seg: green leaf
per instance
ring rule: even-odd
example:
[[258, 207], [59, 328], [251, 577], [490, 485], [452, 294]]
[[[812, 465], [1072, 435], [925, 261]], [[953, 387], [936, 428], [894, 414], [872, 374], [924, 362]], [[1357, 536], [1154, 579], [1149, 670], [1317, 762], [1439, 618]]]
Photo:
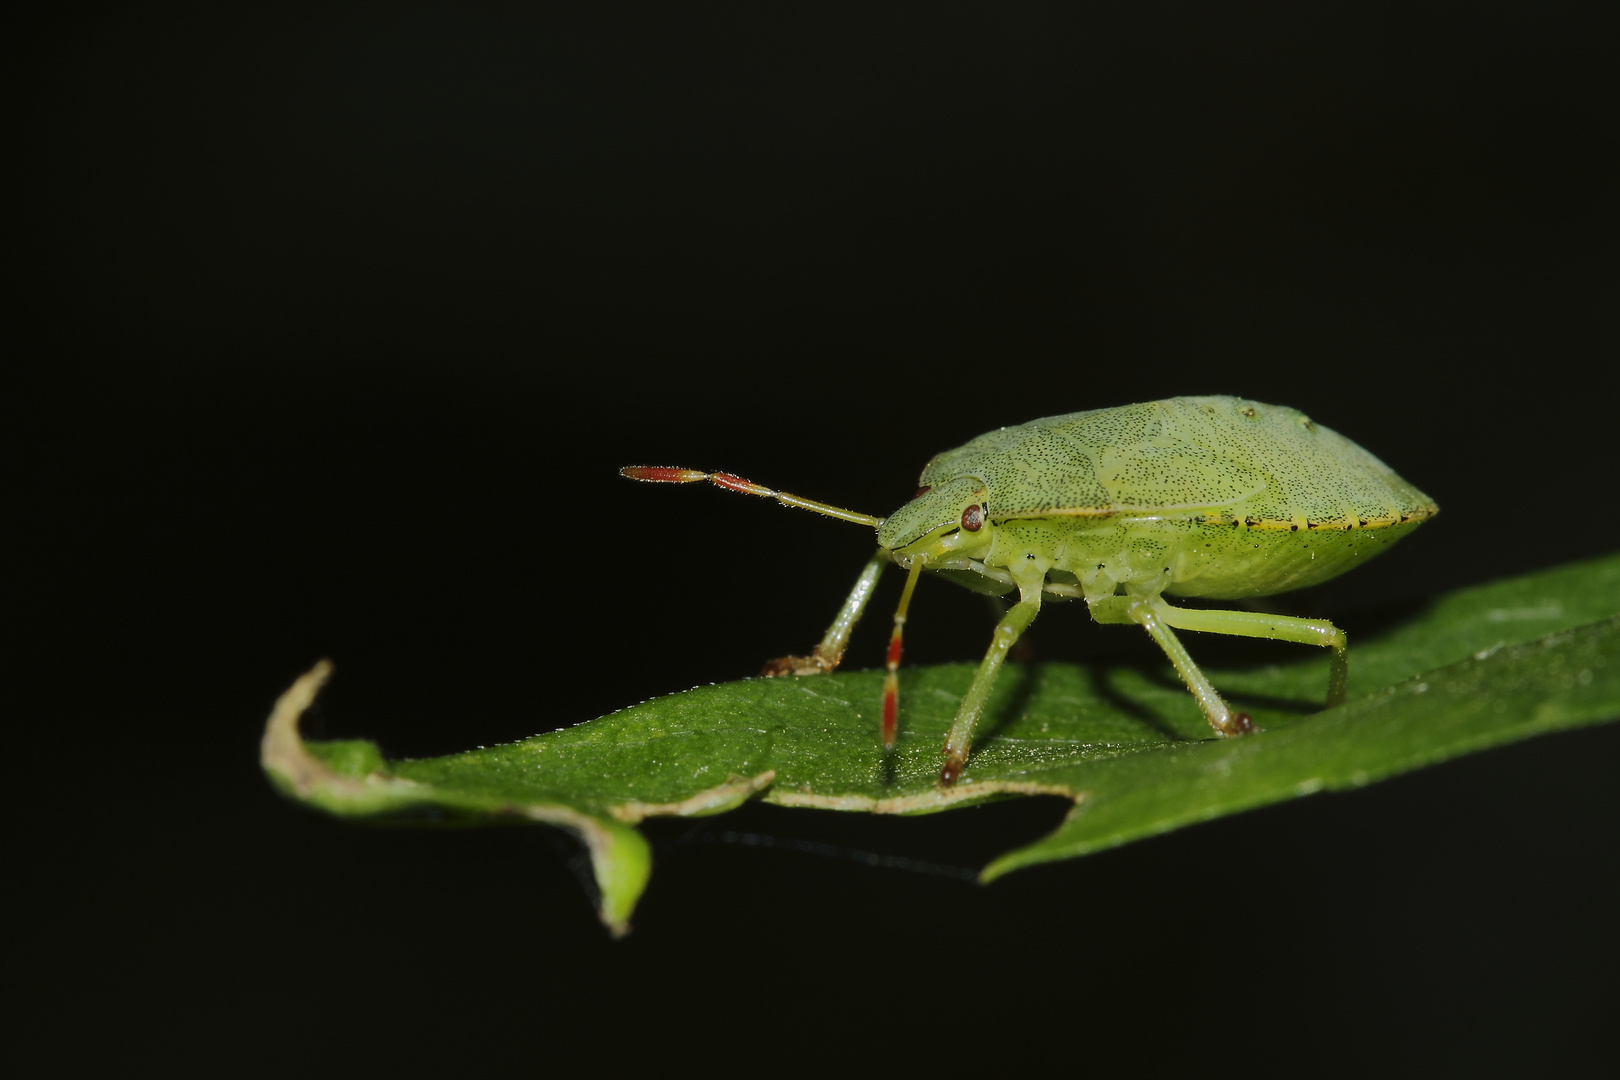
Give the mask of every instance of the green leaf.
[[980, 875], [986, 881], [1021, 867], [1081, 855], [1237, 811], [1322, 791], [1354, 787], [1485, 747], [1620, 716], [1620, 554], [1443, 595], [1407, 624], [1351, 646], [1351, 699], [1339, 708], [1317, 712], [1327, 679], [1325, 658], [1208, 674], [1234, 705], [1248, 711], [1262, 730], [1243, 739], [1213, 739], [1197, 707], [1168, 669], [1052, 663], [1009, 667], [996, 686], [973, 757], [957, 786], [937, 785], [941, 742], [975, 669], [971, 663], [912, 669], [902, 674], [901, 738], [893, 755], [882, 754], [876, 734], [882, 672], [739, 681], [658, 698], [587, 723], [514, 743], [440, 758], [387, 762], [369, 741], [303, 743], [296, 724], [331, 671], [324, 661], [283, 694], [267, 724], [261, 760], [272, 781], [288, 796], [340, 817], [552, 824], [576, 834], [591, 853], [603, 922], [621, 934], [650, 874], [650, 851], [634, 825], [645, 817], [718, 814], [754, 797], [788, 806], [903, 814], [934, 812], [992, 799], [1041, 793], [1069, 798], [1075, 807], [1053, 834], [995, 859]]

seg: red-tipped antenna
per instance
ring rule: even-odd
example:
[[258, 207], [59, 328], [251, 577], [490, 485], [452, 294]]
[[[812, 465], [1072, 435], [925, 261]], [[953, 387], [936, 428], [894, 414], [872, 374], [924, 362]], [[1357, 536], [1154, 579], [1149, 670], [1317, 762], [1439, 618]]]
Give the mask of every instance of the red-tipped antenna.
[[881, 734], [883, 744], [886, 750], [892, 749], [896, 738], [898, 697], [898, 671], [902, 654], [903, 629], [912, 595], [926, 558], [920, 554], [913, 558], [899, 604], [895, 612], [887, 660], [882, 709]]
[[786, 506], [810, 510], [823, 515], [870, 526], [875, 529], [882, 525], [884, 519], [847, 510], [764, 487], [737, 476], [725, 473], [709, 473], [685, 468], [641, 466], [621, 468], [621, 475], [638, 481], [668, 483], [688, 483], [707, 480], [726, 490], [745, 494], [772, 498]]

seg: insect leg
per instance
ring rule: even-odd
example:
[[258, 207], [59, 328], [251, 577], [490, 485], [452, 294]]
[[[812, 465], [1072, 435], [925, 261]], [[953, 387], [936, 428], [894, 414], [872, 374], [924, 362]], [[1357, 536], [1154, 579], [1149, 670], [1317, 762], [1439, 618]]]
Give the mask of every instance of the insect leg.
[[1247, 734], [1253, 730], [1252, 722], [1246, 713], [1234, 713], [1193, 661], [1164, 618], [1165, 612], [1177, 610], [1160, 601], [1133, 599], [1127, 609], [1130, 619], [1141, 624], [1164, 651], [1196, 700], [1212, 727], [1219, 733], [1225, 735]]
[[1160, 601], [1155, 606], [1158, 615], [1168, 625], [1187, 630], [1283, 640], [1303, 644], [1331, 647], [1332, 651], [1327, 699], [1327, 708], [1344, 703], [1347, 686], [1347, 634], [1328, 621], [1244, 611], [1181, 609]]
[[940, 775], [942, 784], [950, 785], [957, 779], [966, 763], [973, 734], [996, 678], [1009, 650], [1039, 613], [1041, 590], [1038, 583], [1033, 589], [1022, 590], [1020, 601], [1007, 611], [995, 629], [991, 644], [962, 702], [944, 745], [945, 762]]
[[868, 561], [822, 640], [807, 657], [788, 656], [767, 661], [762, 671], [763, 676], [808, 675], [830, 672], [838, 666], [847, 647], [852, 630], [861, 617], [884, 567], [891, 561], [889, 553], [881, 548]]
[[912, 595], [926, 560], [924, 554], [914, 556], [900, 600], [893, 618], [893, 624], [887, 657], [885, 682], [882, 703], [881, 737], [885, 750], [892, 750], [896, 734], [898, 699], [898, 671], [902, 653], [903, 631]]

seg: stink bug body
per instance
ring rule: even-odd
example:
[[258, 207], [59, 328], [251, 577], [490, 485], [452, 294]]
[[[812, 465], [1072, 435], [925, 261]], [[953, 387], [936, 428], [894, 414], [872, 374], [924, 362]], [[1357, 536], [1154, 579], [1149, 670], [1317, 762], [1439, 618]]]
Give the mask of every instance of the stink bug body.
[[1055, 416], [987, 433], [928, 462], [912, 499], [884, 520], [775, 491], [729, 474], [663, 467], [629, 467], [622, 475], [647, 482], [704, 481], [876, 528], [878, 546], [820, 644], [809, 655], [768, 662], [765, 675], [812, 674], [834, 670], [885, 566], [892, 562], [909, 571], [891, 635], [881, 734], [885, 747], [894, 745], [902, 629], [913, 590], [923, 569], [991, 594], [1019, 594], [999, 624], [944, 745], [941, 782], [953, 784], [966, 764], [975, 726], [1008, 650], [1036, 617], [1043, 599], [1083, 599], [1097, 622], [1140, 624], [1164, 650], [1217, 733], [1237, 736], [1253, 729], [1247, 714], [1232, 711], [1188, 655], [1172, 628], [1294, 641], [1332, 649], [1327, 705], [1340, 704], [1346, 694], [1346, 635], [1329, 621], [1251, 612], [1171, 606], [1163, 597], [1235, 599], [1279, 593], [1325, 581], [1372, 557], [1438, 512], [1432, 500], [1356, 444], [1291, 409], [1232, 397], [1189, 397]]

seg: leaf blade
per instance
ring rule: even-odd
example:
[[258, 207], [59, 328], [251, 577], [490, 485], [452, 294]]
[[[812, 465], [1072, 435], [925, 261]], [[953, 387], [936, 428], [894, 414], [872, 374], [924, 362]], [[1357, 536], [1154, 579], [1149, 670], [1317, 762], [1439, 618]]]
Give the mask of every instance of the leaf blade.
[[1353, 787], [1477, 749], [1620, 716], [1620, 554], [1438, 596], [1413, 620], [1352, 647], [1352, 699], [1339, 709], [1315, 713], [1327, 676], [1323, 659], [1209, 673], [1216, 685], [1253, 714], [1262, 731], [1240, 740], [1211, 739], [1194, 703], [1166, 669], [1051, 663], [1007, 668], [986, 709], [987, 726], [961, 782], [949, 790], [938, 787], [939, 747], [975, 666], [951, 664], [905, 671], [900, 741], [887, 756], [876, 743], [881, 671], [743, 681], [695, 688], [515, 743], [429, 759], [387, 762], [365, 741], [303, 744], [296, 721], [331, 671], [324, 663], [295, 683], [272, 712], [260, 756], [273, 783], [290, 797], [335, 816], [375, 820], [541, 821], [568, 829], [590, 850], [602, 921], [622, 934], [652, 871], [650, 849], [633, 825], [649, 816], [697, 816], [724, 811], [756, 796], [782, 805], [896, 814], [932, 813], [999, 797], [1053, 793], [1076, 801], [1076, 809], [1051, 835], [997, 858], [982, 872], [982, 881], [1043, 862], [1075, 857], [1215, 817], [1320, 791]]
[[1467, 753], [1537, 735], [1612, 719], [1620, 708], [1620, 620], [1613, 618], [1476, 658], [1472, 657], [1311, 717], [1282, 730], [1242, 740], [1207, 741], [1139, 757], [1100, 775], [1071, 777], [1086, 796], [1073, 815], [1048, 837], [995, 859], [980, 875], [984, 881], [1042, 862], [1080, 856], [1220, 816], [1322, 791], [1354, 788]]

